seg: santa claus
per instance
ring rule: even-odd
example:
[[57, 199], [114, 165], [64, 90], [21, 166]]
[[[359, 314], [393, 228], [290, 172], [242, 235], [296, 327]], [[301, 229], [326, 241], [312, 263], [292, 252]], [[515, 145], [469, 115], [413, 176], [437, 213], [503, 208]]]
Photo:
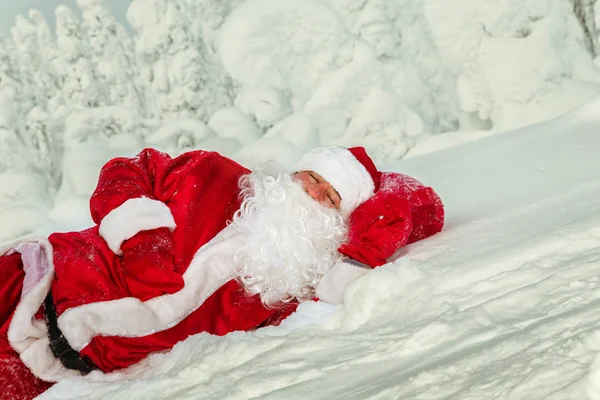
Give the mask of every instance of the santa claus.
[[382, 265], [399, 247], [438, 232], [443, 224], [443, 205], [433, 190], [404, 175], [379, 172], [363, 148], [317, 147], [300, 158], [290, 174], [272, 163], [254, 173], [215, 152], [192, 151], [175, 158], [148, 148], [134, 158], [111, 159], [101, 170], [98, 185], [89, 202], [95, 226], [80, 232], [57, 233], [43, 239], [21, 241], [0, 252], [0, 384], [3, 398], [33, 398], [59, 379], [96, 370], [108, 372], [134, 364], [153, 352], [167, 350], [191, 335], [203, 332], [219, 335], [238, 330], [246, 331], [278, 323], [293, 312], [298, 303], [317, 298], [332, 303], [341, 303], [346, 285], [375, 266]]

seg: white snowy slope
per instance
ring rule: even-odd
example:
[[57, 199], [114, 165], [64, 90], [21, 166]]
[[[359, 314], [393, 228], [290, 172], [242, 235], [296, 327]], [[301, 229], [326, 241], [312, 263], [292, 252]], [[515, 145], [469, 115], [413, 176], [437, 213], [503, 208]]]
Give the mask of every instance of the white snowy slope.
[[105, 376], [96, 373], [57, 384], [39, 399], [252, 399], [567, 399], [600, 398], [600, 361], [593, 363], [600, 345], [600, 227], [600, 156], [600, 98], [558, 119], [399, 162], [389, 168], [415, 176], [436, 189], [446, 203], [447, 225], [442, 234], [403, 249], [396, 261], [378, 269], [355, 282], [346, 293], [346, 306], [338, 309], [319, 303], [305, 303], [283, 326], [262, 329], [253, 333], [236, 332], [222, 338], [201, 334], [180, 343], [170, 353], [154, 355], [130, 370]]

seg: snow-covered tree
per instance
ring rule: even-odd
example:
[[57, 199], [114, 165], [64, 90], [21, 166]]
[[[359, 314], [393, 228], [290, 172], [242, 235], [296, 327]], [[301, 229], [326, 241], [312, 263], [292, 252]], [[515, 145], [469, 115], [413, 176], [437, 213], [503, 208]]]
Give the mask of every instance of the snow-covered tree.
[[103, 0], [77, 0], [83, 16], [82, 26], [83, 32], [89, 42], [90, 57], [97, 76], [102, 85], [107, 88], [107, 104], [112, 105], [129, 106], [138, 111], [142, 110], [142, 98], [135, 83], [136, 64], [133, 52], [134, 48], [133, 41], [123, 26], [118, 23], [115, 18], [103, 4]]
[[[42, 61], [41, 65], [42, 69], [50, 78], [54, 84], [51, 88], [51, 91], [55, 91], [62, 86], [64, 79], [64, 65], [61, 63], [56, 41], [48, 23], [42, 13], [37, 10], [30, 10], [29, 17], [35, 27], [37, 46]], [[47, 96], [51, 100], [57, 93], [48, 93]]]
[[65, 101], [71, 108], [95, 107], [106, 104], [107, 100], [105, 89], [97, 77], [91, 60], [89, 43], [82, 30], [80, 22], [72, 11], [67, 6], [59, 6], [56, 10], [56, 32], [58, 49], [66, 67], [65, 81], [62, 88], [62, 94]]
[[128, 20], [136, 32], [135, 44], [139, 62], [146, 71], [147, 84], [156, 103], [158, 115], [164, 118], [193, 117], [207, 122], [211, 114], [218, 109], [232, 102], [218, 67], [207, 58], [203, 42], [195, 39], [191, 32], [191, 20], [194, 16], [188, 15], [184, 3], [180, 1], [156, 0], [134, 0], [128, 11]]
[[571, 0], [573, 4], [573, 11], [580, 23], [585, 37], [585, 44], [587, 49], [593, 57], [597, 56], [600, 49], [596, 28], [596, 19], [595, 10], [596, 0]]
[[425, 125], [426, 131], [437, 132], [457, 129], [459, 117], [453, 74], [441, 64], [439, 53], [432, 40], [428, 24], [423, 11], [423, 1], [407, 0], [321, 0], [336, 10], [345, 21], [348, 29], [373, 47], [379, 60], [387, 71], [389, 82], [398, 93], [402, 93], [407, 105], [419, 114]]
[[218, 35], [221, 28], [233, 10], [245, 0], [183, 0], [186, 7], [198, 18], [194, 18], [195, 23], [192, 24], [192, 29], [197, 31], [196, 36], [203, 39], [206, 46], [207, 51], [213, 53], [217, 53], [218, 49]]
[[16, 18], [17, 23], [11, 30], [13, 40], [11, 43], [5, 42], [4, 46], [9, 53], [8, 57], [12, 60], [12, 70], [11, 77], [18, 82], [18, 89], [14, 91], [12, 95], [17, 114], [15, 117], [15, 131], [23, 140], [24, 136], [24, 127], [23, 120], [25, 115], [39, 102], [43, 102], [44, 98], [42, 94], [41, 86], [36, 83], [34, 75], [34, 69], [35, 63], [39, 61], [36, 54], [37, 46], [34, 27], [23, 18], [19, 16]]
[[398, 15], [405, 11], [397, 5], [397, 1], [391, 0], [328, 0], [332, 7], [337, 10], [345, 20], [349, 29], [374, 47], [380, 56], [389, 57], [396, 57], [400, 56], [400, 48], [402, 41], [401, 31], [397, 25]]
[[55, 121], [49, 114], [39, 107], [34, 107], [28, 114], [25, 120], [29, 151], [31, 155], [31, 165], [49, 178], [49, 186], [55, 190], [59, 187], [61, 175], [61, 166], [63, 151], [62, 134], [62, 121]]
[[0, 219], [2, 223], [2, 229], [0, 229], [0, 243], [30, 232], [47, 222], [51, 199], [44, 175], [40, 174], [31, 163], [31, 157], [30, 150], [19, 136], [14, 131], [0, 126]]
[[24, 111], [20, 108], [24, 101], [20, 96], [23, 86], [20, 81], [19, 67], [15, 58], [16, 54], [16, 50], [12, 42], [5, 36], [0, 33], [0, 128], [12, 131], [16, 131], [19, 115]]
[[[318, 131], [319, 143], [323, 145], [335, 144], [349, 146], [363, 144], [379, 160], [391, 160], [400, 158], [414, 145], [416, 136], [423, 132], [419, 116], [409, 110], [401, 94], [390, 83], [390, 78], [376, 48], [350, 32], [344, 20], [330, 8], [316, 1], [289, 0], [284, 3], [271, 0], [253, 0], [245, 3], [236, 10], [222, 29], [219, 48], [223, 62], [232, 76], [243, 85], [235, 104], [238, 108], [256, 120], [259, 126], [269, 127], [298, 110], [313, 123], [298, 133], [308, 137], [314, 127]], [[285, 137], [276, 130], [268, 136]], [[307, 142], [311, 140], [294, 140], [295, 144]], [[302, 121], [302, 117], [297, 116], [296, 121]], [[321, 40], [321, 46], [313, 46]]]

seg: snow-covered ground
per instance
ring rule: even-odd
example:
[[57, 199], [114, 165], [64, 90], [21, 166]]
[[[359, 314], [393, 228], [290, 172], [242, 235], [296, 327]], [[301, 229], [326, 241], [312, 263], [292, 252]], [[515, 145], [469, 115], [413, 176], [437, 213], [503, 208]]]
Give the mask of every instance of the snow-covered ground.
[[97, 373], [58, 383], [39, 399], [200, 399], [534, 399], [600, 399], [600, 358], [595, 362], [600, 345], [600, 161], [600, 97], [571, 113], [550, 121], [398, 162], [386, 168], [412, 175], [437, 189], [446, 204], [447, 224], [443, 233], [401, 250], [395, 261], [374, 271], [354, 283], [346, 293], [345, 306], [337, 308], [321, 303], [305, 303], [283, 326], [266, 328], [252, 333], [237, 332], [221, 337], [199, 334], [179, 344], [169, 353], [157, 354], [126, 371], [103, 376]]

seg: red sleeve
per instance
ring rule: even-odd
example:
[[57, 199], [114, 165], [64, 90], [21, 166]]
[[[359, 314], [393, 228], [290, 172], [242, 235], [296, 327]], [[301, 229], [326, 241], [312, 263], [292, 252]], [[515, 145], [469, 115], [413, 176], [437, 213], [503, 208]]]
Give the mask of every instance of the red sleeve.
[[115, 253], [121, 254], [121, 244], [142, 231], [149, 231], [159, 228], [167, 228], [172, 231], [177, 228], [168, 203], [187, 176], [193, 173], [198, 166], [210, 161], [212, 157], [222, 157], [215, 152], [193, 151], [185, 153], [174, 159], [165, 153], [150, 149], [146, 149], [133, 158], [116, 158], [108, 162], [101, 170], [97, 186], [90, 200], [91, 215], [95, 223], [99, 225], [100, 234]]
[[[108, 213], [120, 206], [128, 200], [138, 198], [147, 198], [166, 203], [175, 192], [180, 181], [180, 177], [170, 174], [179, 172], [193, 160], [192, 154], [185, 154], [173, 160], [168, 154], [149, 148], [144, 150], [133, 158], [115, 158], [106, 163], [101, 170], [97, 186], [90, 200], [90, 209], [92, 218], [96, 224], [100, 224]], [[191, 152], [198, 156], [206, 152]]]
[[183, 277], [177, 272], [180, 261], [174, 250], [172, 232], [176, 226], [175, 221], [168, 204], [186, 175], [190, 173], [198, 163], [215, 153], [198, 151], [186, 153], [174, 159], [164, 153], [151, 149], [146, 149], [133, 158], [116, 158], [110, 161], [102, 168], [97, 187], [90, 200], [91, 217], [99, 225], [99, 232], [113, 252], [123, 256], [123, 278], [131, 295], [144, 300], [167, 293], [175, 293], [184, 286]]

